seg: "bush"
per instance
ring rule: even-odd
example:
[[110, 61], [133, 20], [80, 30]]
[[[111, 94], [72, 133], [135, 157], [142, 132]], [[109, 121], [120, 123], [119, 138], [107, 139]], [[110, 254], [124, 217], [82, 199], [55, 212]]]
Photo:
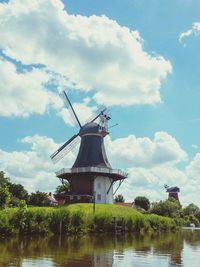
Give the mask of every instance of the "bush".
[[150, 207], [150, 202], [148, 198], [147, 200], [147, 198], [143, 196], [139, 196], [135, 198], [134, 202], [136, 207], [138, 207], [143, 209], [147, 211]]
[[179, 202], [174, 199], [168, 199], [168, 200], [152, 203], [152, 206], [150, 210], [150, 213], [152, 213], [163, 216], [174, 218], [180, 217], [181, 210], [181, 206], [180, 206]]
[[115, 196], [115, 202], [121, 202], [121, 203], [125, 202], [125, 200], [122, 194], [118, 194], [120, 195]]
[[50, 230], [55, 234], [66, 234], [69, 230], [69, 225], [70, 221], [69, 216], [69, 211], [67, 209], [61, 208], [57, 208], [59, 209], [54, 209], [54, 210], [51, 216], [50, 223]]
[[44, 206], [45, 204], [46, 202], [47, 204], [48, 197], [47, 193], [42, 192], [38, 191], [34, 192], [36, 193], [31, 193], [29, 200], [29, 204], [35, 206]]
[[0, 211], [0, 235], [3, 236], [7, 236], [16, 233], [15, 225], [13, 223], [13, 218], [15, 217], [16, 213], [16, 209], [10, 209], [6, 208], [6, 209]]
[[3, 184], [5, 185], [0, 186], [0, 206], [1, 208], [5, 208], [9, 204], [11, 195], [8, 189], [7, 185]]
[[75, 212], [71, 214], [70, 215], [70, 220], [69, 222], [70, 226], [69, 231], [73, 233], [77, 233], [84, 232], [85, 228], [84, 219], [84, 213], [82, 211], [78, 211], [76, 212]]
[[22, 199], [19, 203], [19, 207], [16, 213], [14, 218], [13, 219], [12, 223], [14, 226], [16, 230], [17, 228], [17, 232], [21, 233], [25, 232], [26, 224], [26, 220], [27, 206], [25, 201], [23, 200]]

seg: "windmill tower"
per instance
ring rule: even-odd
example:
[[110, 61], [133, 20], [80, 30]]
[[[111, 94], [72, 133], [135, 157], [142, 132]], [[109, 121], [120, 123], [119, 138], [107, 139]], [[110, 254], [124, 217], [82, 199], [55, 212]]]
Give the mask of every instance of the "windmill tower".
[[[108, 122], [111, 118], [106, 113], [106, 108], [103, 109], [89, 122], [83, 125], [81, 125], [80, 121], [65, 91], [63, 91], [64, 96], [74, 117], [78, 124], [80, 129], [78, 133], [74, 135], [59, 148], [56, 152], [51, 155], [52, 162], [57, 162], [70, 151], [72, 147], [80, 141], [80, 145], [78, 155], [71, 169], [64, 168], [56, 172], [56, 176], [62, 181], [66, 180], [69, 182], [70, 186], [69, 192], [65, 194], [65, 200], [67, 203], [84, 202], [90, 202], [94, 201], [101, 204], [113, 203], [113, 185], [117, 182], [118, 184], [116, 191], [127, 176], [128, 175], [120, 170], [113, 170], [107, 158], [104, 145], [104, 137], [109, 134], [108, 129]], [[97, 118], [100, 122], [97, 123]]]
[[171, 198], [173, 198], [177, 200], [178, 202], [179, 200], [179, 198], [178, 193], [180, 192], [180, 188], [176, 186], [172, 187], [167, 186], [169, 185], [164, 185], [164, 189], [165, 187], [167, 194], [168, 192], [168, 199]]

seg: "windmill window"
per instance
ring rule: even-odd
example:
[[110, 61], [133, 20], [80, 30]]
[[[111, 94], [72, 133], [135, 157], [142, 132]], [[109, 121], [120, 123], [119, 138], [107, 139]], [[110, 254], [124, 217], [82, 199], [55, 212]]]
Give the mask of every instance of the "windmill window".
[[97, 200], [101, 200], [101, 194], [98, 194], [97, 196]]
[[98, 186], [98, 189], [102, 188], [101, 187], [101, 183], [99, 182], [97, 186]]

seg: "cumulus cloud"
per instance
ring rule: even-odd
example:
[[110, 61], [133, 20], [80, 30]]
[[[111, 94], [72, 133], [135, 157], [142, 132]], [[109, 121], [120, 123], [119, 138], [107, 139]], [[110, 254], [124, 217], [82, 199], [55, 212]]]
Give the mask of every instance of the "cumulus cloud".
[[[152, 201], [157, 201], [161, 199], [166, 199], [168, 195], [165, 191], [164, 184], [168, 184], [170, 186], [176, 186], [180, 187], [180, 200], [183, 205], [186, 205], [192, 202], [199, 204], [198, 195], [200, 188], [198, 180], [200, 168], [200, 154], [197, 154], [191, 162], [188, 162], [188, 157], [186, 153], [175, 138], [165, 132], [156, 132], [153, 138], [145, 137], [137, 137], [132, 134], [127, 137], [111, 140], [109, 137], [106, 141], [106, 146], [108, 157], [111, 162], [113, 167], [121, 167], [126, 166], [126, 170], [128, 173], [128, 178], [123, 183], [117, 193], [122, 193], [125, 197], [127, 201], [133, 201], [135, 197], [140, 195], [148, 197]], [[181, 162], [182, 167], [178, 166]]]
[[[135, 138], [134, 142], [128, 138], [123, 140], [125, 148], [129, 139], [129, 145], [133, 149], [127, 152], [133, 161], [131, 166], [131, 162], [126, 170], [129, 174], [128, 178], [126, 179], [117, 193], [122, 193], [125, 197], [127, 201], [133, 201], [136, 196], [141, 195], [148, 197], [151, 201], [155, 201], [167, 198], [167, 194], [164, 189], [164, 183], [173, 186], [179, 186], [181, 190], [180, 195], [181, 204], [186, 205], [193, 202], [199, 205], [198, 195], [200, 190], [199, 179], [200, 153], [197, 153], [193, 160], [187, 164], [185, 168], [180, 168], [177, 163], [182, 162], [186, 159], [186, 154], [181, 148], [176, 140], [166, 133], [156, 133], [153, 140], [146, 138]], [[6, 171], [7, 175], [11, 177], [13, 182], [20, 183], [24, 185], [30, 192], [37, 190], [46, 191], [54, 191], [59, 182], [54, 173], [63, 167], [70, 168], [74, 162], [76, 157], [77, 151], [68, 153], [65, 158], [55, 165], [50, 161], [49, 156], [62, 144], [58, 144], [50, 137], [34, 135], [36, 136], [27, 136], [20, 141], [30, 146], [28, 150], [8, 152], [0, 149], [0, 169]], [[164, 147], [160, 148], [162, 151], [162, 156], [166, 152], [165, 161], [153, 161], [154, 157], [150, 155], [150, 163], [146, 161], [146, 157], [143, 152], [144, 144], [148, 147], [154, 147], [155, 153], [159, 154], [154, 158], [158, 158], [160, 151], [156, 148], [158, 138], [160, 141], [160, 134], [167, 140], [171, 140], [170, 145], [174, 147], [174, 150], [180, 150], [173, 153], [169, 156], [168, 150]], [[119, 149], [110, 154], [110, 150], [112, 150], [112, 143], [122, 142], [121, 138], [107, 142], [106, 147], [109, 158], [113, 164], [113, 168], [119, 168], [119, 164], [122, 159], [126, 161], [128, 157]], [[134, 148], [137, 148], [137, 153], [141, 160], [143, 156], [145, 161], [140, 160], [136, 165], [134, 162], [136, 155], [131, 155], [136, 153]], [[144, 143], [149, 142], [148, 146]], [[146, 151], [151, 151], [151, 149]]]
[[[53, 73], [50, 73], [43, 69], [32, 68], [31, 70], [27, 71], [19, 72], [14, 64], [0, 57], [0, 116], [8, 117], [13, 116], [27, 117], [34, 113], [43, 114], [47, 111], [49, 107], [53, 107], [57, 115], [62, 117], [65, 122], [66, 123], [74, 126], [74, 122], [72, 114], [69, 113], [70, 109], [67, 109], [61, 97], [57, 94], [47, 89], [46, 85], [50, 83], [52, 80], [55, 81], [55, 77]], [[73, 103], [73, 106], [81, 121], [84, 122], [90, 117], [94, 116], [96, 110], [96, 106], [90, 106], [91, 98], [84, 98], [81, 103]], [[56, 81], [59, 85], [59, 90], [64, 89], [60, 81], [62, 82], [60, 76]]]
[[41, 64], [50, 70], [65, 76], [68, 84], [73, 84], [75, 88], [92, 91], [94, 99], [99, 103], [104, 103], [110, 105], [154, 104], [161, 101], [160, 96], [161, 81], [171, 72], [172, 68], [171, 63], [162, 56], [148, 54], [143, 47], [143, 42], [138, 31], [133, 31], [126, 27], [119, 25], [116, 21], [112, 20], [105, 16], [92, 16], [88, 17], [80, 15], [72, 15], [68, 14], [60, 0], [35, 0], [31, 1], [27, 0], [10, 0], [9, 3], [0, 3], [0, 48], [3, 52], [3, 54], [24, 64]]
[[162, 164], [172, 163], [174, 164], [183, 161], [187, 159], [187, 155], [185, 151], [181, 147], [175, 138], [165, 132], [156, 132], [152, 141], [149, 137], [137, 137], [133, 135], [129, 135], [128, 137], [122, 138], [117, 139], [113, 141], [109, 138], [106, 140], [107, 142], [108, 153], [112, 159], [115, 159], [129, 167], [131, 166], [148, 168], [154, 166]]
[[14, 64], [4, 59], [0, 58], [0, 116], [17, 116], [26, 117], [33, 113], [44, 114], [50, 104], [56, 107], [60, 106], [59, 103], [60, 101], [57, 95], [45, 89], [45, 85], [49, 80], [49, 75], [45, 71], [40, 69], [34, 68], [30, 71], [18, 72]]
[[166, 163], [168, 164], [163, 164], [158, 166], [154, 166], [150, 168], [139, 167], [129, 168], [128, 171], [129, 175], [126, 181], [122, 185], [119, 191], [120, 192], [125, 195], [128, 201], [133, 201], [136, 196], [144, 196], [148, 197], [152, 201], [156, 201], [168, 198], [164, 188], [164, 184], [168, 184], [170, 186], [177, 186], [181, 188], [180, 199], [182, 204], [186, 204], [190, 198], [186, 199], [181, 196], [185, 196], [184, 188], [187, 186], [188, 180], [185, 170], [180, 170], [177, 165]]
[[187, 173], [187, 175], [191, 178], [192, 178], [191, 184], [196, 185], [199, 183], [199, 179], [200, 167], [200, 153], [197, 153], [193, 159], [187, 167], [186, 169]]
[[199, 36], [200, 34], [200, 22], [196, 22], [194, 23], [193, 23], [191, 28], [188, 30], [184, 32], [179, 35], [179, 42], [182, 42], [187, 38], [191, 36]]
[[[74, 103], [72, 104], [76, 114], [82, 126], [83, 125], [91, 118], [94, 118], [97, 110], [97, 107], [95, 106], [90, 106], [90, 99], [88, 98], [84, 98], [82, 103]], [[68, 108], [62, 108], [58, 113], [58, 115], [62, 117], [66, 124], [68, 124], [72, 126], [78, 126], [78, 123], [70, 107]]]
[[31, 192], [36, 190], [45, 191], [54, 191], [57, 185], [60, 184], [59, 180], [56, 178], [55, 173], [59, 168], [66, 167], [70, 167], [75, 159], [73, 152], [68, 153], [68, 154], [59, 164], [55, 165], [52, 163], [49, 157], [60, 145], [60, 144], [55, 143], [53, 139], [48, 137], [35, 135], [36, 136], [27, 136], [20, 141], [30, 145], [30, 149], [23, 151], [15, 151], [9, 152], [0, 150], [0, 156], [1, 160], [0, 165], [0, 169], [5, 171], [11, 177], [13, 182], [19, 183], [23, 184], [25, 188]]

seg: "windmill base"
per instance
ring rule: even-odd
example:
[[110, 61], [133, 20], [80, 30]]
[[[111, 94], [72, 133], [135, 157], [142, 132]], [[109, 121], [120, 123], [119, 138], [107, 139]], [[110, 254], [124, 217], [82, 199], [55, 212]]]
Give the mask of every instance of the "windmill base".
[[64, 199], [65, 203], [90, 203], [94, 202], [98, 204], [113, 204], [113, 186], [115, 182], [119, 181], [121, 186], [121, 182], [127, 177], [127, 174], [122, 172], [121, 170], [115, 170], [106, 168], [94, 167], [83, 167], [81, 168], [62, 169], [56, 173], [57, 177], [62, 181], [67, 180], [70, 185], [70, 190], [65, 194]]

